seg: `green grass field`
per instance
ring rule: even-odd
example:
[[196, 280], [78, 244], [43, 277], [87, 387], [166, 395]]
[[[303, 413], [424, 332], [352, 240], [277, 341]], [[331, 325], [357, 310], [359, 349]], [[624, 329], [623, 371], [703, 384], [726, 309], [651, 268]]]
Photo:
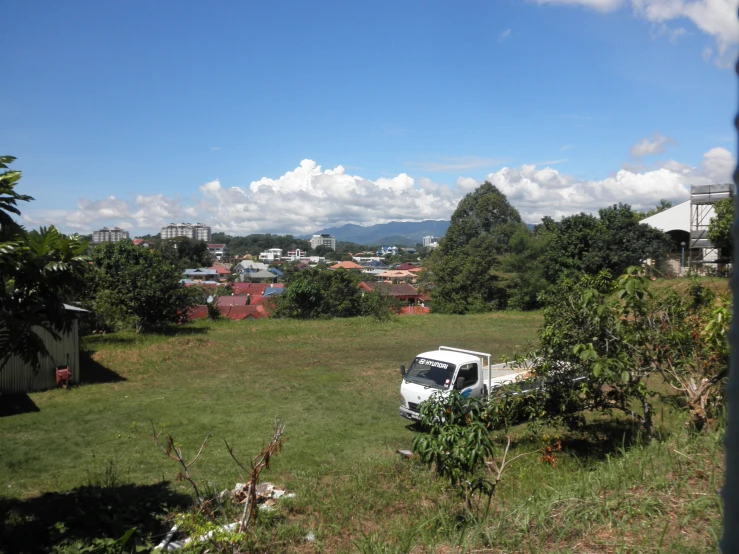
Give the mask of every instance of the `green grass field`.
[[[680, 415], [660, 403], [658, 424], [664, 440], [643, 443], [629, 423], [592, 419], [590, 433], [564, 434], [556, 468], [540, 462], [542, 443], [530, 438], [522, 427], [513, 431], [513, 454], [533, 451], [510, 466], [493, 500], [488, 518], [481, 521], [466, 514], [454, 492], [414, 461], [402, 459], [395, 450], [410, 447], [414, 431], [398, 415], [399, 363], [408, 364], [415, 354], [442, 344], [490, 352], [497, 358], [525, 349], [535, 338], [541, 314], [510, 312], [470, 316], [399, 317], [386, 324], [363, 319], [302, 322], [278, 320], [200, 322], [163, 335], [117, 334], [85, 338], [84, 374], [93, 384], [28, 395], [38, 410], [0, 417], [0, 547], [7, 552], [48, 549], [60, 536], [51, 527], [55, 521], [68, 521], [67, 537], [96, 531], [114, 536], [133, 522], [144, 532], [160, 532], [164, 524], [155, 518], [162, 498], [174, 505], [190, 493], [186, 483], [174, 481], [178, 469], [142, 435], [153, 424], [173, 434], [186, 453], [193, 453], [208, 432], [213, 437], [191, 474], [204, 488], [217, 492], [243, 480], [222, 442], [225, 438], [247, 460], [269, 437], [275, 417], [287, 423], [285, 446], [262, 479], [283, 484], [298, 495], [263, 523], [267, 543], [277, 532], [273, 551], [320, 552], [558, 552], [700, 552], [715, 549], [720, 531], [720, 508], [717, 492], [722, 480], [722, 455], [719, 433], [692, 436], [680, 426]], [[127, 513], [106, 504], [85, 526], [75, 516], [91, 498], [100, 502], [100, 490], [116, 492], [104, 502], [131, 506]], [[311, 530], [317, 538], [312, 543], [301, 539]], [[13, 412], [5, 397], [2, 412]]]

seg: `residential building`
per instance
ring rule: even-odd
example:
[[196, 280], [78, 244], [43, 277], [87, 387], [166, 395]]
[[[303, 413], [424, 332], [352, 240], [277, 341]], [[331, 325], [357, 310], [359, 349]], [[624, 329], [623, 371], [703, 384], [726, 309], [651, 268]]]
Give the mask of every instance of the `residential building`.
[[389, 270], [376, 275], [376, 281], [380, 282], [397, 283], [409, 283], [407, 282], [415, 283], [417, 276], [415, 272], [404, 270]]
[[351, 261], [343, 261], [335, 264], [330, 267], [331, 270], [343, 269], [351, 271], [360, 271], [364, 268], [362, 266]]
[[328, 234], [316, 234], [318, 235], [313, 235], [310, 241], [311, 248], [314, 249], [320, 246], [324, 246], [336, 251], [336, 239], [332, 235]]
[[437, 247], [439, 238], [438, 237], [430, 236], [426, 236], [424, 237], [423, 238], [423, 246], [426, 247], [434, 247], [430, 245], [434, 244], [432, 243], [437, 243]]
[[297, 249], [292, 251], [288, 251], [287, 256], [287, 261], [295, 261], [299, 260], [307, 255], [307, 252], [300, 249]]
[[186, 269], [184, 272], [185, 279], [189, 281], [204, 281], [217, 282], [219, 275], [217, 269], [207, 268], [199, 268], [195, 269]]
[[143, 248], [151, 248], [155, 246], [154, 242], [144, 239], [139, 238], [135, 238], [132, 243], [136, 246], [139, 246]]
[[422, 296], [416, 288], [409, 284], [402, 283], [400, 284], [393, 284], [382, 282], [362, 282], [357, 286], [366, 292], [381, 291], [391, 296], [396, 299], [409, 304], [414, 305], [421, 301]]
[[255, 282], [261, 283], [268, 282], [275, 282], [279, 278], [275, 274], [270, 271], [266, 270], [262, 270], [255, 272], [246, 274], [249, 280], [254, 283]]
[[105, 227], [97, 231], [93, 232], [92, 243], [97, 244], [108, 242], [112, 242], [115, 243], [129, 238], [129, 232], [117, 227], [110, 229]]
[[218, 259], [225, 257], [227, 253], [227, 249], [225, 244], [208, 244], [208, 249], [211, 255], [212, 256]]
[[394, 246], [381, 246], [379, 251], [376, 252], [377, 256], [379, 256], [383, 257], [389, 255], [397, 255], [398, 253], [398, 247]]
[[243, 260], [236, 266], [235, 271], [238, 274], [243, 276], [247, 274], [263, 270], [267, 270], [268, 266], [265, 264], [260, 262], [256, 262], [252, 260]]
[[201, 223], [192, 224], [192, 223], [172, 223], [167, 226], [161, 228], [161, 239], [170, 239], [182, 236], [197, 240], [202, 240], [206, 242], [210, 242], [211, 232], [211, 228]]
[[282, 254], [283, 250], [279, 248], [273, 248], [265, 251], [259, 254], [259, 260], [262, 262], [273, 262], [278, 261], [282, 258]]

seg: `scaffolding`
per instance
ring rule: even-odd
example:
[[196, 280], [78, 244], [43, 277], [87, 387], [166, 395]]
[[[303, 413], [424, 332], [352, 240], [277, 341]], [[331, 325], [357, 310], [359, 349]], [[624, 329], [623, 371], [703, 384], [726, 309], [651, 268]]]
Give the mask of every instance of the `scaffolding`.
[[733, 197], [734, 191], [734, 184], [719, 184], [713, 185], [691, 186], [690, 199], [690, 233], [689, 256], [689, 267], [701, 271], [705, 264], [717, 264], [721, 262], [719, 249], [708, 239], [708, 226], [715, 213], [714, 205], [717, 201]]

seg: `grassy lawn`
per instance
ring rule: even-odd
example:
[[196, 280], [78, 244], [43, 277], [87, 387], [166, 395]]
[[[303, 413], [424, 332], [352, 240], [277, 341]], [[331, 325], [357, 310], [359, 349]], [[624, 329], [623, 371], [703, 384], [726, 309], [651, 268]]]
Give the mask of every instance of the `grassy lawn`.
[[[415, 354], [442, 344], [492, 352], [495, 359], [526, 347], [536, 336], [541, 314], [512, 312], [459, 317], [449, 316], [402, 317], [385, 324], [363, 319], [302, 322], [280, 320], [201, 322], [164, 335], [119, 334], [85, 338], [85, 374], [95, 384], [28, 395], [38, 410], [0, 418], [0, 513], [6, 512], [0, 532], [0, 552], [5, 532], [9, 553], [32, 549], [19, 538], [21, 530], [36, 532], [36, 544], [47, 545], [55, 539], [48, 526], [66, 515], [47, 521], [34, 513], [49, 506], [78, 511], [97, 485], [115, 489], [119, 504], [149, 496], [175, 504], [190, 492], [186, 483], [173, 481], [178, 469], [139, 431], [148, 432], [152, 422], [173, 434], [186, 453], [194, 453], [207, 433], [213, 435], [201, 459], [192, 467], [192, 475], [206, 488], [217, 492], [243, 480], [223, 445], [224, 438], [247, 460], [269, 437], [275, 416], [288, 423], [285, 446], [263, 478], [294, 490], [298, 496], [265, 522], [265, 532], [278, 532], [274, 551], [403, 552], [464, 551], [509, 552], [593, 551], [598, 552], [668, 551], [700, 552], [715, 547], [720, 528], [717, 490], [721, 482], [722, 455], [719, 434], [692, 437], [679, 428], [679, 416], [662, 404], [659, 421], [665, 440], [644, 445], [628, 422], [591, 421], [596, 433], [562, 436], [564, 448], [555, 467], [541, 463], [539, 454], [527, 455], [512, 465], [497, 493], [488, 518], [480, 523], [465, 514], [455, 493], [413, 461], [402, 459], [394, 451], [409, 447], [414, 433], [398, 415], [399, 363], [408, 364]], [[514, 454], [542, 448], [521, 429], [514, 430]], [[129, 514], [107, 528], [118, 529], [142, 514]], [[312, 543], [301, 539], [310, 530], [317, 536]], [[157, 525], [142, 523], [144, 530], [157, 532]]]

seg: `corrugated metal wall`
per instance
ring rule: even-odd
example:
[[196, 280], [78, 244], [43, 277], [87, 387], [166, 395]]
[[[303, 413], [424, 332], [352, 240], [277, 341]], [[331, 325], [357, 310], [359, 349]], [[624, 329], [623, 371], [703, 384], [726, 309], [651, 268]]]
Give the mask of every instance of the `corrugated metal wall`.
[[0, 372], [0, 393], [18, 393], [50, 389], [56, 387], [55, 372], [55, 365], [64, 366], [69, 363], [72, 383], [79, 383], [79, 350], [78, 321], [74, 320], [71, 332], [62, 336], [60, 341], [54, 340], [49, 333], [37, 327], [35, 331], [42, 337], [51, 357], [43, 359], [39, 371], [35, 372], [18, 358], [11, 358]]

